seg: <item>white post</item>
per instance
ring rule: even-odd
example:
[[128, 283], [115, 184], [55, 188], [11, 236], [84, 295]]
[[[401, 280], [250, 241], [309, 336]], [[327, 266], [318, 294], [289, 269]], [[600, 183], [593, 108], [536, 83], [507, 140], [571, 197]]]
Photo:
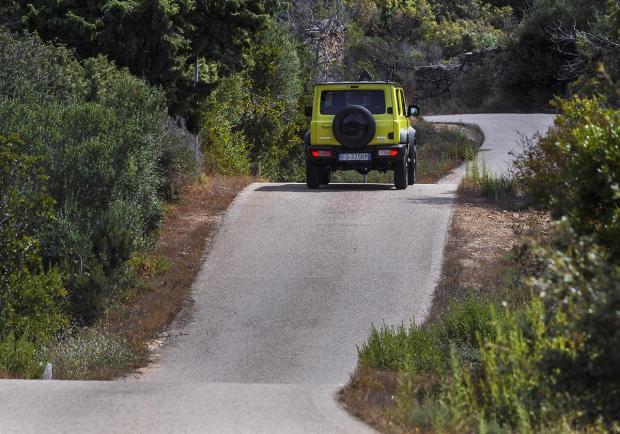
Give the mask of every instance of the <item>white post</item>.
[[42, 377], [43, 380], [52, 380], [53, 378], [53, 368], [51, 363], [47, 363]]

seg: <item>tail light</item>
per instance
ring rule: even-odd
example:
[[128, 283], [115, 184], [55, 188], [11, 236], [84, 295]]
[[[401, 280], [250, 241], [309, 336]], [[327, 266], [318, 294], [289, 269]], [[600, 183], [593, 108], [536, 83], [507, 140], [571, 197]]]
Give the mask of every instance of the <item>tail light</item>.
[[332, 154], [331, 150], [311, 150], [311, 156], [314, 158], [326, 157], [330, 157], [333, 155]]
[[389, 157], [396, 157], [398, 154], [398, 149], [379, 149], [378, 152], [378, 156]]

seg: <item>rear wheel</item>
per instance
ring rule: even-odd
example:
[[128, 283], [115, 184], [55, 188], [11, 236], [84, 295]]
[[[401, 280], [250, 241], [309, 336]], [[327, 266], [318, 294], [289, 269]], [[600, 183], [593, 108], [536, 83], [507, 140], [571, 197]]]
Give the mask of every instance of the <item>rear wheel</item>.
[[399, 190], [406, 189], [408, 184], [407, 179], [408, 171], [407, 162], [408, 158], [405, 154], [396, 164], [395, 162], [394, 171], [394, 182], [395, 188]]
[[330, 177], [331, 171], [328, 169], [323, 169], [320, 174], [320, 184], [323, 185], [328, 185], [330, 181]]
[[309, 189], [316, 189], [320, 186], [321, 182], [321, 176], [320, 167], [315, 165], [310, 162], [306, 161], [306, 184]]
[[408, 164], [408, 185], [414, 185], [416, 182], [417, 160], [416, 152], [414, 151], [410, 157]]

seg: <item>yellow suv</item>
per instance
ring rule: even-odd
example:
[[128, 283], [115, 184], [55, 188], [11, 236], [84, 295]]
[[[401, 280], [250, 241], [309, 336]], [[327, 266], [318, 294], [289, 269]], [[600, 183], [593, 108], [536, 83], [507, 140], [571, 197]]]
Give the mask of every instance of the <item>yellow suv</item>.
[[415, 105], [406, 106], [404, 93], [402, 87], [393, 82], [331, 82], [317, 84], [314, 88], [313, 107], [306, 107], [306, 115], [311, 117], [311, 125], [306, 137], [306, 180], [308, 188], [313, 189], [329, 183], [331, 172], [337, 170], [355, 170], [362, 174], [366, 174], [371, 170], [394, 170], [394, 184], [397, 189], [406, 189], [408, 185], [414, 185], [416, 177], [416, 131], [410, 126], [409, 117], [419, 115], [419, 108]]

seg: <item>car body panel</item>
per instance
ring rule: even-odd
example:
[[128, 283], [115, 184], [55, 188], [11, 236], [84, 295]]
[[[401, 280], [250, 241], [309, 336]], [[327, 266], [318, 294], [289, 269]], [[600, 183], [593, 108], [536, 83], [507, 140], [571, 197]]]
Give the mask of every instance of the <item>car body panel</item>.
[[373, 114], [376, 125], [376, 132], [368, 146], [378, 146], [405, 143], [401, 139], [401, 130], [409, 131], [410, 125], [403, 106], [404, 98], [402, 88], [394, 83], [384, 82], [354, 82], [349, 83], [323, 83], [315, 85], [314, 92], [312, 118], [310, 128], [310, 145], [315, 146], [340, 146], [332, 131], [332, 125], [335, 114], [322, 114], [319, 108], [321, 103], [321, 93], [330, 90], [350, 90], [354, 89], [365, 90], [380, 90], [384, 91], [386, 111], [382, 114]]

